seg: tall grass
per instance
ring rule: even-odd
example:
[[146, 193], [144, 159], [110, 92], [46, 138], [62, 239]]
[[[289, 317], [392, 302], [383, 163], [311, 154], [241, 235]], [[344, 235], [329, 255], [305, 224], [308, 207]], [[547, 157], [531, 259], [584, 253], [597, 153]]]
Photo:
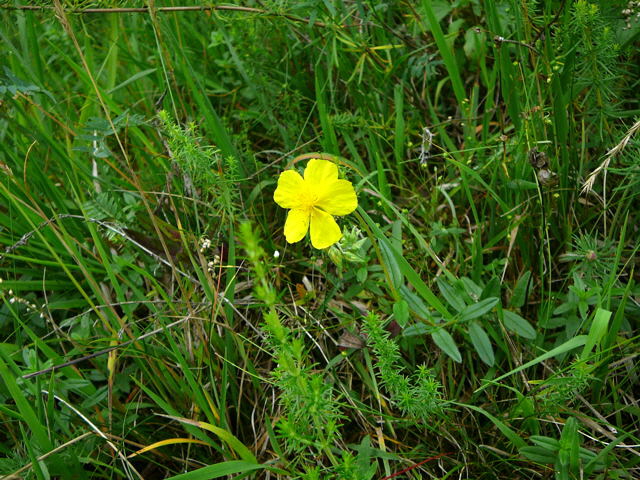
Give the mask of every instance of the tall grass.
[[[637, 350], [640, 289], [637, 284], [639, 188], [638, 163], [639, 21], [625, 0], [474, 0], [451, 2], [252, 1], [234, 6], [179, 2], [55, 1], [1, 4], [0, 49], [0, 335], [0, 474], [7, 478], [267, 478], [332, 479], [431, 478], [637, 478], [638, 470]], [[287, 245], [282, 230], [286, 213], [272, 202], [278, 174], [318, 156], [336, 162], [358, 192], [359, 210], [340, 221], [345, 237], [327, 250], [315, 250], [307, 240]]]

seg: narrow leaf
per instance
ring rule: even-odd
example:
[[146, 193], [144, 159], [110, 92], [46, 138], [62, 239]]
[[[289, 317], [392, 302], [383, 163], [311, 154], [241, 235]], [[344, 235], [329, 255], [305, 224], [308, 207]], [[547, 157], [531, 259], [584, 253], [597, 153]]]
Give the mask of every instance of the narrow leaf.
[[371, 229], [380, 245], [385, 244], [388, 249], [389, 253], [393, 254], [395, 260], [402, 273], [420, 296], [433, 308], [441, 314], [447, 321], [453, 317], [440, 300], [431, 290], [422, 279], [419, 274], [415, 271], [402, 255], [396, 251], [390, 244], [384, 234], [363, 209], [359, 206], [358, 213], [364, 220]]
[[531, 271], [526, 271], [518, 280], [512, 294], [510, 301], [510, 306], [515, 308], [519, 308], [523, 306], [526, 300], [527, 295], [531, 278]]
[[466, 306], [465, 302], [460, 298], [460, 294], [448, 283], [443, 279], [439, 277], [436, 282], [439, 289], [442, 295], [445, 299], [456, 311], [460, 312], [464, 310]]
[[379, 238], [379, 245], [382, 258], [389, 274], [390, 280], [394, 289], [397, 290], [403, 285], [403, 275], [390, 245], [386, 238]]
[[52, 446], [45, 427], [40, 421], [32, 407], [35, 406], [32, 402], [25, 397], [23, 389], [16, 381], [16, 376], [8, 369], [8, 364], [16, 368], [16, 366], [3, 350], [0, 350], [0, 377], [3, 381], [6, 388], [12, 398], [22, 417], [30, 429], [34, 440], [40, 448], [46, 451], [50, 450]]
[[472, 344], [483, 362], [489, 366], [493, 366], [495, 361], [493, 348], [490, 339], [485, 331], [478, 322], [471, 322], [469, 325], [469, 333]]
[[504, 325], [507, 329], [525, 338], [530, 339], [535, 339], [536, 335], [536, 332], [529, 322], [519, 315], [514, 312], [512, 312], [504, 309], [503, 314]]
[[456, 362], [461, 363], [462, 360], [460, 352], [453, 338], [447, 331], [441, 328], [431, 334], [432, 338], [438, 347]]
[[142, 448], [131, 454], [126, 457], [131, 458], [163, 446], [179, 444], [186, 443], [194, 443], [202, 445], [209, 446], [209, 444], [200, 440], [196, 439], [182, 438], [171, 438], [162, 440]]
[[457, 403], [458, 402], [452, 402], [452, 403], [477, 412], [483, 415], [491, 421], [511, 442], [517, 449], [523, 448], [527, 446], [524, 440], [513, 430], [498, 418], [489, 413], [485, 410], [481, 408], [474, 405]]
[[164, 417], [189, 425], [195, 426], [212, 432], [231, 447], [243, 460], [257, 464], [257, 460], [251, 452], [239, 439], [229, 432], [221, 428], [205, 422], [192, 420], [190, 419], [161, 414], [157, 415]]
[[463, 309], [461, 313], [461, 321], [468, 321], [480, 317], [490, 311], [499, 301], [499, 298], [491, 297], [476, 303], [468, 306]]
[[420, 297], [419, 297], [406, 287], [407, 286], [402, 285], [399, 290], [401, 296], [407, 303], [410, 310], [420, 317], [424, 319], [431, 319], [432, 316], [424, 303]]
[[599, 308], [598, 308], [596, 312], [588, 334], [588, 337], [581, 356], [581, 360], [586, 360], [591, 353], [592, 350], [599, 344], [606, 334], [608, 325], [612, 312]]
[[393, 311], [394, 317], [396, 321], [401, 327], [405, 327], [408, 322], [409, 318], [409, 308], [408, 304], [405, 300], [401, 300], [393, 304]]
[[170, 477], [165, 480], [206, 480], [218, 478], [234, 474], [243, 473], [265, 468], [265, 466], [254, 463], [242, 461], [229, 461], [207, 466], [190, 472], [189, 472]]
[[581, 335], [574, 337], [557, 347], [549, 351], [497, 378], [477, 389], [474, 393], [481, 392], [489, 386], [497, 383], [509, 376], [531, 367], [543, 361], [553, 357], [567, 352], [584, 345], [586, 341], [586, 335]]
[[555, 462], [556, 456], [555, 452], [552, 452], [542, 447], [534, 446], [527, 446], [519, 449], [519, 453], [529, 460], [539, 463], [546, 464], [552, 464]]

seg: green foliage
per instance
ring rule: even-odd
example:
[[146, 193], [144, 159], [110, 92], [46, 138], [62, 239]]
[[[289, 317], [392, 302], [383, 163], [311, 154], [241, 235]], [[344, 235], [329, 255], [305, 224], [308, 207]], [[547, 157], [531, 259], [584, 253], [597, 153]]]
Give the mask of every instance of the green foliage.
[[584, 363], [574, 362], [564, 375], [557, 375], [546, 380], [541, 384], [542, 392], [537, 396], [540, 403], [540, 409], [544, 412], [549, 412], [553, 414], [570, 406], [576, 401], [577, 395], [581, 394], [591, 381], [593, 381], [591, 374], [592, 367]]
[[238, 180], [238, 168], [237, 161], [232, 155], [223, 160], [216, 148], [210, 146], [206, 147], [200, 145], [202, 139], [196, 135], [196, 125], [192, 122], [184, 129], [175, 124], [167, 112], [163, 110], [157, 115], [161, 123], [162, 133], [166, 136], [170, 156], [183, 173], [185, 195], [203, 196], [212, 200], [217, 209], [233, 215], [238, 195], [235, 185]]
[[0, 77], [0, 94], [2, 97], [9, 96], [14, 96], [19, 94], [26, 95], [31, 95], [34, 93], [44, 93], [52, 98], [51, 93], [44, 90], [37, 85], [28, 83], [18, 78], [5, 66], [4, 69], [4, 77]]
[[419, 365], [411, 378], [403, 376], [398, 344], [389, 338], [390, 332], [386, 332], [377, 316], [370, 314], [365, 319], [363, 326], [368, 336], [368, 343], [376, 354], [378, 375], [381, 382], [390, 393], [394, 404], [401, 409], [403, 413], [424, 421], [429, 421], [443, 410], [445, 402], [442, 398], [441, 387], [432, 370], [423, 365]]
[[279, 400], [285, 416], [275, 426], [289, 451], [299, 454], [306, 451], [313, 446], [320, 452], [328, 452], [339, 437], [338, 432], [342, 415], [332, 387], [321, 374], [313, 371], [314, 365], [308, 365], [306, 347], [301, 336], [295, 336], [289, 328], [283, 325], [277, 312], [274, 307], [273, 289], [262, 266], [264, 251], [260, 248], [258, 238], [248, 222], [241, 225], [241, 233], [247, 254], [255, 271], [257, 297], [264, 301], [268, 309], [264, 314], [264, 330], [267, 335], [267, 341], [277, 366], [271, 373], [275, 384], [280, 390]]
[[606, 478], [595, 473], [603, 471], [606, 467], [606, 458], [580, 446], [581, 441], [578, 431], [578, 422], [575, 417], [569, 417], [563, 427], [560, 439], [543, 436], [531, 436], [530, 440], [534, 445], [520, 448], [520, 453], [527, 458], [535, 462], [554, 465], [556, 479], [561, 480], [576, 479], [584, 475], [595, 475], [591, 478]]
[[619, 92], [623, 81], [620, 77], [622, 73], [618, 64], [619, 46], [616, 41], [613, 29], [603, 17], [597, 4], [587, 0], [579, 0], [574, 3], [572, 10], [572, 21], [568, 24], [569, 28], [565, 49], [574, 64], [573, 69], [576, 80], [575, 85], [575, 91], [579, 98], [579, 104], [587, 113], [586, 117], [595, 123], [600, 139], [604, 139], [608, 121], [608, 117], [614, 117], [620, 113], [616, 110], [617, 104], [614, 100], [620, 96]]
[[[640, 443], [637, 405], [638, 297], [639, 132], [637, 87], [640, 76], [638, 5], [622, 0], [426, 0], [419, 2], [251, 1], [241, 4], [69, 0], [53, 2], [4, 2], [0, 9], [0, 384], [0, 474], [26, 478], [264, 478], [346, 479], [463, 477], [474, 478], [632, 478], [638, 463], [632, 446]], [[322, 151], [348, 171], [358, 193], [359, 210], [338, 220], [344, 238], [323, 252], [303, 242], [287, 245], [282, 229], [287, 213], [272, 202], [279, 173], [317, 155]], [[117, 7], [143, 11], [88, 13], [82, 9]]]

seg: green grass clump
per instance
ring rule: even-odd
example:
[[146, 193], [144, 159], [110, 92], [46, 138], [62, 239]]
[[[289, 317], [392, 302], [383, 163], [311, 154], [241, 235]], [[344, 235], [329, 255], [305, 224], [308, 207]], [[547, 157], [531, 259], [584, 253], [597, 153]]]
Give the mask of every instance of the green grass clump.
[[[269, 0], [220, 5], [203, 2], [61, 1], [0, 3], [0, 441], [0, 478], [117, 478], [255, 478], [304, 479], [477, 478], [629, 479], [638, 477], [637, 368], [639, 305], [640, 115], [637, 92], [640, 79], [640, 6], [626, 0], [490, 0], [358, 2]], [[358, 210], [337, 218], [344, 238], [326, 250], [314, 250], [308, 239], [288, 245], [282, 232], [287, 213], [272, 200], [280, 173], [291, 168], [300, 171], [311, 157], [334, 161], [358, 193]]]

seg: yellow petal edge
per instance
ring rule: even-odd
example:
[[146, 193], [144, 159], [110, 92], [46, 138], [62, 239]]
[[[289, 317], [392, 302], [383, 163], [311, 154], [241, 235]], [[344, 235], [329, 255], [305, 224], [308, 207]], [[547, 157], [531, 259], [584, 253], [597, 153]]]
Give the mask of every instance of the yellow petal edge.
[[307, 233], [309, 226], [309, 213], [307, 210], [293, 209], [288, 213], [284, 228], [285, 237], [288, 243], [295, 243], [301, 240]]
[[275, 202], [283, 208], [289, 208], [294, 209], [300, 207], [301, 194], [305, 189], [305, 181], [296, 170], [286, 170], [279, 175], [278, 184], [273, 196]]
[[318, 209], [313, 209], [311, 216], [310, 224], [311, 236], [311, 242], [313, 247], [319, 249], [323, 249], [327, 248], [340, 240], [342, 233], [338, 225], [331, 215]]

